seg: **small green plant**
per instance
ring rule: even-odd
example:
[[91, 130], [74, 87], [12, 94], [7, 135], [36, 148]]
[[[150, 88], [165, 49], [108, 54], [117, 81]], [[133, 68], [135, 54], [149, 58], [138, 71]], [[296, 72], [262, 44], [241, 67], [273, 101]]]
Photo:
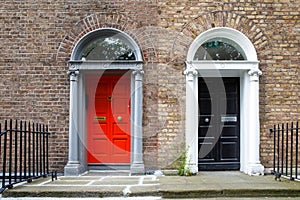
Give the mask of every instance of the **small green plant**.
[[193, 174], [191, 170], [187, 165], [188, 160], [186, 159], [188, 159], [188, 155], [187, 155], [189, 148], [186, 149], [183, 145], [180, 145], [184, 147], [181, 149], [185, 149], [185, 150], [178, 155], [180, 155], [177, 161], [177, 165], [178, 175], [183, 176], [189, 176], [193, 175]]
[[183, 154], [182, 152], [178, 159], [178, 165], [177, 167], [178, 171], [178, 175], [183, 176], [185, 173], [186, 157], [186, 153], [184, 152]]

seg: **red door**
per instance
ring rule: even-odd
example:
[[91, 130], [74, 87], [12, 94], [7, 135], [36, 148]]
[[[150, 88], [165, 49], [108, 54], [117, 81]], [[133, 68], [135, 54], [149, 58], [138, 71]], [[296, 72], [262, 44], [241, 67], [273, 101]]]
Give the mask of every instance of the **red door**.
[[130, 77], [124, 75], [122, 76], [103, 76], [99, 77], [93, 76], [88, 78], [87, 82], [88, 100], [88, 111], [87, 126], [88, 132], [87, 137], [88, 163], [130, 163], [130, 86]]

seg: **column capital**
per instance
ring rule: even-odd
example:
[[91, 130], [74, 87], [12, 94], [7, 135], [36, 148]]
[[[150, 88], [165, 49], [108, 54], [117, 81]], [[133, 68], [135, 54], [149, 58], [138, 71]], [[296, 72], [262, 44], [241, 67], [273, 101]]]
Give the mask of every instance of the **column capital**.
[[137, 75], [138, 74], [143, 75], [144, 73], [145, 72], [141, 69], [137, 69], [132, 72], [134, 74], [132, 75]]
[[136, 69], [134, 70], [142, 70], [143, 67], [143, 63], [136, 63]]
[[137, 69], [135, 70], [131, 73], [135, 76], [135, 80], [138, 81], [142, 81], [143, 76], [144, 72], [142, 69]]
[[75, 71], [79, 69], [79, 67], [82, 63], [83, 62], [70, 61], [69, 64], [69, 71]]
[[261, 69], [260, 71], [257, 67], [257, 69], [252, 69], [248, 71], [248, 75], [250, 76], [250, 81], [253, 82], [251, 81], [257, 82], [259, 80], [259, 76], [262, 75]]
[[70, 63], [69, 69], [67, 73], [70, 77], [70, 81], [76, 81], [77, 76], [79, 73], [78, 64], [74, 63]]
[[184, 73], [187, 77], [189, 81], [193, 81], [195, 75], [196, 77], [198, 74], [198, 72], [191, 64], [187, 63], [187, 67], [184, 72]]

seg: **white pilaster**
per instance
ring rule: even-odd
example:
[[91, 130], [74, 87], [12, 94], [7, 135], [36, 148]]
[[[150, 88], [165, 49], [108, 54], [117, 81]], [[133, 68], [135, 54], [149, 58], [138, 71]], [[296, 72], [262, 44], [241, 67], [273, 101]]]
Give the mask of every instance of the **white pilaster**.
[[186, 169], [188, 169], [193, 173], [199, 172], [198, 171], [198, 116], [198, 85], [197, 87], [198, 81], [198, 72], [191, 64], [187, 63], [187, 67], [184, 73], [186, 76], [186, 137], [185, 135], [186, 140], [187, 160], [187, 164]]
[[64, 169], [65, 171], [65, 176], [77, 176], [81, 173], [81, 168], [79, 160], [78, 151], [79, 144], [78, 138], [79, 140], [78, 133], [78, 129], [77, 125], [78, 125], [77, 115], [78, 107], [77, 102], [78, 94], [78, 86], [77, 77], [79, 73], [78, 67], [74, 64], [71, 64], [69, 69], [68, 74], [70, 77], [70, 100], [69, 121], [69, 149], [68, 162]]
[[133, 157], [131, 166], [130, 171], [132, 175], [143, 174], [145, 173], [145, 171], [143, 159], [143, 138], [142, 121], [143, 97], [143, 77], [144, 71], [140, 69], [133, 71], [134, 79], [134, 114], [133, 143]]
[[261, 166], [259, 149], [260, 143], [260, 136], [259, 113], [259, 76], [263, 73], [258, 69], [252, 69], [248, 71], [248, 75], [250, 76], [249, 91], [248, 111], [249, 117], [248, 132], [249, 130], [248, 139], [249, 148], [248, 151], [248, 165], [246, 173], [250, 175], [263, 175], [264, 173], [264, 168], [262, 164]]

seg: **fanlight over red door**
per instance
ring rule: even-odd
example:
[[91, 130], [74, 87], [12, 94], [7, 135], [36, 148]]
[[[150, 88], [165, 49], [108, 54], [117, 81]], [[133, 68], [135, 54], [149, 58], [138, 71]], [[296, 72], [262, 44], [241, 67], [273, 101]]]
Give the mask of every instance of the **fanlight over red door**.
[[87, 140], [88, 163], [130, 163], [130, 77], [124, 75], [122, 76], [103, 76], [99, 77], [93, 76], [89, 77], [87, 81], [87, 87], [88, 99], [87, 97], [88, 106], [87, 129], [88, 129]]

